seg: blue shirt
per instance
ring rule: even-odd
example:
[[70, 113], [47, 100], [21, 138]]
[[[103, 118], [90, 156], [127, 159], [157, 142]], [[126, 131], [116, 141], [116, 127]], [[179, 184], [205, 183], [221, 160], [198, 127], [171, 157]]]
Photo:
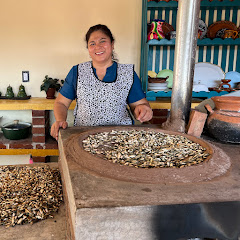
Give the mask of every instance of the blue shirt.
[[[62, 87], [59, 92], [65, 97], [69, 99], [74, 100], [76, 97], [77, 82], [78, 74], [78, 65], [74, 65], [71, 69], [68, 74]], [[141, 84], [141, 82], [135, 71], [134, 72], [133, 83], [128, 95], [127, 100], [127, 104], [133, 103], [142, 99], [145, 98], [145, 94], [142, 89]], [[111, 66], [107, 68], [106, 73], [102, 81], [105, 82], [112, 82], [116, 80], [117, 76], [117, 64], [115, 61]], [[95, 76], [97, 77], [96, 70], [97, 69], [93, 68]]]

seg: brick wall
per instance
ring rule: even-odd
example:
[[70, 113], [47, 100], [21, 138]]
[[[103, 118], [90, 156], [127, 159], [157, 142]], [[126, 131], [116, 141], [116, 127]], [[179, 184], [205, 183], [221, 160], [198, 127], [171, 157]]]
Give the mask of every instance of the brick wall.
[[38, 145], [44, 144], [46, 139], [46, 129], [47, 121], [46, 116], [47, 114], [45, 113], [49, 111], [41, 110], [33, 110], [32, 113], [32, 140], [34, 143], [38, 143]]
[[149, 122], [152, 124], [161, 124], [165, 122], [166, 121], [169, 114], [169, 110], [167, 109], [153, 109], [153, 117]]

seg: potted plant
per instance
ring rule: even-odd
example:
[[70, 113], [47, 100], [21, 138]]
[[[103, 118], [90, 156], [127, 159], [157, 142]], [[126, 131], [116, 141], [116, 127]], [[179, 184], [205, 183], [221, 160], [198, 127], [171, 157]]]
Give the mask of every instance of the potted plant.
[[46, 99], [54, 99], [55, 97], [55, 92], [60, 90], [61, 86], [64, 82], [64, 80], [60, 80], [55, 78], [54, 79], [50, 77], [47, 76], [49, 75], [46, 75], [40, 88], [42, 90], [40, 91], [45, 91], [47, 95]]

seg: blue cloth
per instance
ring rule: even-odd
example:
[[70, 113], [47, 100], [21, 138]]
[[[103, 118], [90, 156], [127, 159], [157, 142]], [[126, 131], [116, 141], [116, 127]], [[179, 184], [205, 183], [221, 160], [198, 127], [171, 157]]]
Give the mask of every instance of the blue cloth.
[[[76, 65], [72, 67], [72, 68], [69, 72], [62, 87], [59, 92], [65, 97], [69, 99], [74, 100], [76, 97], [77, 75], [78, 77], [78, 65]], [[142, 99], [146, 97], [145, 94], [142, 89], [140, 80], [135, 71], [134, 72], [134, 79], [133, 84], [129, 92], [128, 99], [127, 97], [127, 102], [128, 104], [133, 103]], [[117, 74], [117, 64], [115, 61], [111, 66], [107, 68], [106, 74], [103, 79], [102, 81], [107, 82], [112, 82], [116, 80]], [[97, 69], [93, 68], [95, 76], [97, 77], [96, 70]]]

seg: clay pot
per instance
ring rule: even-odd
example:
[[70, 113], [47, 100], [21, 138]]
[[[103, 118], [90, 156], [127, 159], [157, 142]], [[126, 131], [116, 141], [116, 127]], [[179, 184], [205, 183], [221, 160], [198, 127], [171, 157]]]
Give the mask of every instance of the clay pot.
[[46, 99], [47, 98], [48, 99], [55, 99], [55, 95], [56, 89], [54, 88], [49, 88], [46, 93], [47, 95]]
[[[221, 102], [220, 107], [218, 104], [218, 108], [222, 107], [228, 109], [226, 110], [215, 110], [215, 111], [211, 108], [209, 104], [205, 105], [210, 114], [207, 120], [207, 128], [210, 134], [215, 138], [223, 142], [234, 143], [240, 143], [240, 112], [234, 111], [229, 111], [228, 107], [227, 106], [222, 103]], [[239, 103], [240, 105], [240, 100]]]
[[230, 97], [224, 96], [216, 96], [211, 98], [214, 102], [215, 103], [215, 107], [217, 110], [230, 111], [240, 112], [240, 97], [234, 96], [228, 96]]

